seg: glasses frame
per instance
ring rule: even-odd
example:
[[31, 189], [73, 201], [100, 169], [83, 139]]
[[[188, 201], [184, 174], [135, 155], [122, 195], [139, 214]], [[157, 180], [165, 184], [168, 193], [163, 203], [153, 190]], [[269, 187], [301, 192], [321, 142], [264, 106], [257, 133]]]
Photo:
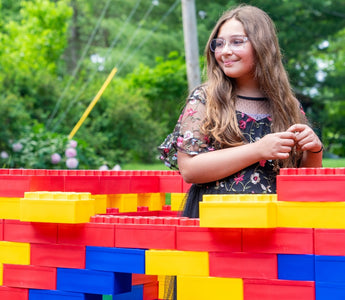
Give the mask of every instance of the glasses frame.
[[[236, 48], [236, 46], [232, 45], [229, 40], [226, 40], [222, 38], [215, 38], [211, 40], [210, 44], [210, 48], [211, 52], [216, 53], [222, 52], [227, 45], [231, 51], [235, 51], [242, 50], [247, 42], [249, 41], [249, 38], [247, 36], [243, 35], [235, 35], [237, 36], [232, 36], [231, 39], [242, 38], [243, 38], [243, 44], [238, 47], [240, 48]], [[222, 41], [222, 45], [221, 49], [217, 50], [217, 46], [214, 50], [212, 46], [216, 41]]]

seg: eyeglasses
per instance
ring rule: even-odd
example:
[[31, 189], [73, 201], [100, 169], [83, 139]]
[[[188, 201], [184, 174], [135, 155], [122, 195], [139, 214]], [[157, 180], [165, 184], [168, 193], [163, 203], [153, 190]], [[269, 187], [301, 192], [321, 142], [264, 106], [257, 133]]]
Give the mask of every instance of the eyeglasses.
[[233, 51], [241, 50], [244, 48], [245, 44], [249, 39], [245, 36], [232, 36], [230, 40], [228, 41], [227, 41], [222, 38], [217, 38], [212, 40], [210, 44], [210, 47], [211, 51], [217, 53], [223, 51], [226, 45], [228, 44], [229, 49]]

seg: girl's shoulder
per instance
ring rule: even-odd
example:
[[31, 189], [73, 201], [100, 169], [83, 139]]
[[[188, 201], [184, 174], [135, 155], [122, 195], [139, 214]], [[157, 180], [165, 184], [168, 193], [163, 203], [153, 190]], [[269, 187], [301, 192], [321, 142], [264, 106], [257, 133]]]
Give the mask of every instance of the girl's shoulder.
[[203, 104], [207, 103], [206, 102], [207, 95], [206, 90], [206, 85], [201, 85], [197, 87], [192, 91], [187, 99], [187, 102], [195, 101], [199, 101]]

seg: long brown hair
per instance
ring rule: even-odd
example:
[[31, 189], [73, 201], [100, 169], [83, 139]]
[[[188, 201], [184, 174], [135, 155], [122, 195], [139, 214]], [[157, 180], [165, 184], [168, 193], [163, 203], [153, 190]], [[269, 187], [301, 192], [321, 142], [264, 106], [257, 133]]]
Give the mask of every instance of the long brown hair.
[[[255, 61], [255, 66], [254, 75], [259, 84], [261, 91], [268, 99], [270, 105], [272, 121], [271, 132], [278, 132], [285, 131], [287, 128], [296, 123], [307, 123], [300, 110], [300, 106], [291, 88], [287, 73], [282, 63], [282, 57], [277, 37], [275, 25], [267, 13], [256, 7], [248, 5], [241, 5], [224, 13], [217, 23], [211, 34], [205, 49], [205, 55], [207, 59], [207, 74], [208, 78], [206, 88], [207, 95], [206, 112], [206, 116], [202, 131], [207, 135], [211, 136], [221, 148], [236, 146], [243, 144], [244, 140], [238, 125], [235, 109], [236, 93], [236, 80], [225, 75], [216, 60], [214, 54], [210, 49], [210, 44], [212, 39], [216, 38], [221, 27], [225, 22], [233, 18], [241, 22], [253, 48]], [[279, 164], [285, 167], [295, 167], [297, 158], [296, 153], [287, 160], [283, 160]]]

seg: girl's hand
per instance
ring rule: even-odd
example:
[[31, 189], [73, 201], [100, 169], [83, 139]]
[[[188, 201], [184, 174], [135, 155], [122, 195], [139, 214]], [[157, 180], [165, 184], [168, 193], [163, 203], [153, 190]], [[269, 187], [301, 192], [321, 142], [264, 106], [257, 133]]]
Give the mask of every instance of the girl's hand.
[[308, 151], [316, 153], [321, 152], [323, 146], [320, 140], [313, 130], [307, 125], [303, 124], [295, 124], [288, 128], [287, 132], [289, 132], [294, 133], [295, 137], [296, 147], [301, 150], [304, 151]]
[[266, 160], [283, 159], [287, 159], [289, 156], [292, 149], [295, 145], [295, 134], [291, 132], [281, 132], [277, 133], [272, 133], [265, 136], [256, 142], [259, 146], [259, 150], [262, 156], [262, 159]]

